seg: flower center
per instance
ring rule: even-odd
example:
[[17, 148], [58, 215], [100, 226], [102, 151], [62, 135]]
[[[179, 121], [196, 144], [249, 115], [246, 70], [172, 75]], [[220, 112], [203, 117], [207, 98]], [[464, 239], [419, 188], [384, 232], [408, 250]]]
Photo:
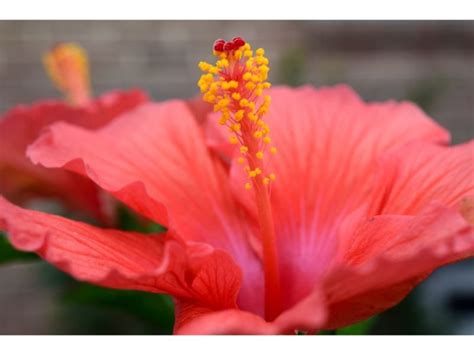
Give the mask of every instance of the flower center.
[[218, 59], [214, 66], [205, 62], [199, 62], [199, 67], [204, 73], [198, 82], [204, 101], [214, 105], [214, 111], [220, 113], [218, 124], [228, 127], [230, 134], [229, 139], [230, 143], [238, 145], [241, 155], [238, 159], [239, 164], [243, 164], [249, 180], [244, 184], [247, 190], [254, 190], [255, 201], [257, 207], [263, 253], [263, 261], [265, 281], [265, 318], [271, 322], [281, 311], [281, 302], [280, 281], [276, 248], [274, 224], [269, 195], [269, 186], [276, 178], [274, 173], [267, 171], [265, 156], [269, 153], [276, 154], [277, 150], [271, 144], [270, 129], [262, 117], [268, 112], [271, 99], [269, 95], [264, 95], [264, 90], [271, 86], [267, 80], [269, 69], [269, 61], [264, 55], [264, 50], [260, 48], [253, 52], [251, 46], [239, 37], [235, 37], [229, 42], [219, 39], [214, 43], [213, 52]]
[[44, 55], [43, 62], [46, 70], [55, 86], [62, 92], [67, 100], [71, 105], [78, 106], [87, 104], [91, 100], [91, 95], [88, 60], [86, 52], [82, 48], [75, 44], [71, 43], [60, 43]]

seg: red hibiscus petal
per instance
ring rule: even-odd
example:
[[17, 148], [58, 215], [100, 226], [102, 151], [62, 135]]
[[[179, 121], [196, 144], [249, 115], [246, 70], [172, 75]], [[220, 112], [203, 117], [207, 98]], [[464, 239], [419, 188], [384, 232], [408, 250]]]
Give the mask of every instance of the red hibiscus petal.
[[344, 253], [341, 266], [332, 271], [327, 277], [325, 289], [329, 310], [329, 319], [324, 328], [335, 329], [362, 320], [393, 306], [404, 298], [409, 291], [438, 267], [466, 258], [474, 256], [474, 228], [457, 211], [437, 204], [426, 207], [418, 216], [401, 216], [389, 215], [377, 216], [360, 225]]
[[191, 303], [177, 302], [177, 308], [175, 328], [175, 333], [180, 334], [294, 334], [298, 330], [302, 330], [314, 332], [320, 329], [325, 323], [327, 315], [326, 306], [323, 295], [319, 290], [314, 290], [311, 294], [301, 301], [295, 306], [285, 311], [272, 322], [267, 322], [261, 317], [251, 313], [236, 309], [219, 311], [215, 311]]
[[[310, 87], [304, 87], [299, 89], [277, 88], [270, 90], [272, 101], [266, 120], [271, 130], [272, 143], [279, 149], [276, 156], [268, 156], [268, 172], [275, 172], [276, 180], [271, 187], [271, 196], [276, 228], [280, 269], [285, 295], [286, 307], [290, 307], [310, 292], [312, 287], [325, 271], [336, 248], [338, 226], [352, 212], [368, 200], [378, 166], [378, 158], [386, 151], [415, 140], [423, 140], [433, 142], [447, 142], [450, 134], [437, 125], [413, 104], [404, 102], [364, 103], [351, 88], [342, 85], [316, 90]], [[235, 194], [249, 210], [255, 210], [250, 194], [244, 191], [244, 183], [247, 178], [235, 161], [233, 168]]]
[[447, 206], [455, 206], [462, 197], [474, 193], [474, 141], [464, 144], [451, 147], [444, 147], [422, 142], [416, 142], [395, 150], [390, 154], [385, 155], [380, 163], [378, 180], [374, 188], [374, 196], [368, 212], [369, 216], [380, 214], [401, 214], [412, 215], [416, 214], [429, 203], [436, 201]]
[[243, 306], [256, 309], [262, 297], [252, 296], [262, 283], [262, 274], [260, 262], [247, 241], [253, 230], [244, 213], [235, 202], [229, 187], [227, 174], [220, 161], [210, 155], [204, 143], [201, 131], [185, 102], [172, 101], [160, 104], [147, 104], [127, 113], [107, 126], [95, 132], [65, 124], [55, 124], [27, 151], [33, 161], [48, 167], [63, 167], [89, 177], [100, 186], [142, 214], [166, 226], [187, 240], [206, 242], [228, 251], [242, 268], [245, 275], [242, 293], [248, 304]]
[[227, 253], [213, 249], [207, 245], [192, 243], [184, 243], [178, 238], [170, 234], [162, 235], [146, 235], [109, 229], [102, 229], [60, 217], [17, 207], [0, 197], [0, 229], [7, 231], [12, 244], [20, 250], [34, 252], [49, 262], [77, 279], [108, 287], [124, 289], [133, 289], [159, 293], [167, 293], [179, 298], [189, 300], [215, 310], [235, 307], [236, 298], [240, 287], [241, 275], [240, 271]]
[[203, 308], [192, 305], [179, 305], [180, 310], [177, 314], [175, 329], [174, 333], [180, 335], [214, 335], [223, 334], [242, 335], [246, 334], [261, 335], [278, 334], [278, 327], [271, 323], [266, 322], [263, 318], [255, 314], [235, 309], [216, 312]]
[[27, 146], [37, 138], [44, 128], [55, 122], [64, 121], [90, 128], [97, 128], [107, 123], [115, 117], [147, 101], [146, 95], [137, 89], [132, 91], [123, 91], [111, 92], [102, 96], [85, 107], [73, 107], [59, 101], [42, 101], [29, 106], [19, 106], [7, 112], [0, 122], [0, 139], [1, 143], [0, 156], [0, 192], [17, 203], [24, 203], [32, 198], [39, 197], [52, 197], [62, 200], [67, 206], [80, 211], [89, 211], [94, 217], [104, 220], [104, 216], [98, 191], [94, 184], [83, 178], [58, 169], [46, 169], [34, 165], [26, 158], [25, 153]]

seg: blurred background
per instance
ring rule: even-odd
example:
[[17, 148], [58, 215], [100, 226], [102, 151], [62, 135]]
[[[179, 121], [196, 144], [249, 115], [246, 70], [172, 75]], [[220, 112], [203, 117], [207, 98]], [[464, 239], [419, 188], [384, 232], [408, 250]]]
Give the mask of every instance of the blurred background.
[[[196, 64], [201, 60], [210, 60], [212, 42], [219, 37], [227, 39], [240, 35], [255, 46], [264, 47], [271, 64], [270, 80], [274, 84], [300, 85], [309, 83], [318, 86], [345, 83], [350, 85], [366, 100], [410, 100], [415, 102], [437, 121], [452, 132], [454, 144], [464, 142], [474, 137], [474, 21], [173, 21], [0, 21], [0, 113], [4, 112], [13, 106], [41, 99], [60, 97], [42, 69], [41, 55], [58, 41], [76, 41], [89, 52], [93, 87], [96, 95], [111, 89], [139, 87], [147, 90], [154, 99], [185, 98], [198, 94], [196, 82], [200, 74]], [[137, 292], [107, 290], [77, 282], [33, 257], [11, 251], [0, 235], [0, 334], [168, 334], [172, 330], [173, 318], [172, 303], [168, 297]], [[368, 321], [337, 332], [343, 334], [474, 334], [474, 261], [472, 259], [437, 271], [398, 306]], [[126, 215], [123, 227], [133, 229], [134, 217]]]

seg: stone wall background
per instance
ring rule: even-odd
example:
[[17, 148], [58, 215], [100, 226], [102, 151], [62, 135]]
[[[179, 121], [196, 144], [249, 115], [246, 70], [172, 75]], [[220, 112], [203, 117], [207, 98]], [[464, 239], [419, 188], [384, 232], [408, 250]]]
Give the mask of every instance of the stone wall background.
[[[229, 38], [239, 34], [255, 46], [264, 47], [271, 63], [271, 79], [273, 83], [328, 85], [344, 82], [353, 86], [365, 100], [412, 99], [419, 103], [429, 114], [452, 132], [454, 143], [463, 142], [474, 136], [474, 22], [428, 21], [149, 21], [0, 21], [0, 113], [19, 103], [27, 103], [47, 97], [59, 97], [58, 92], [53, 88], [43, 70], [41, 63], [41, 54], [58, 41], [76, 41], [89, 51], [93, 85], [96, 94], [115, 88], [142, 87], [149, 91], [153, 98], [159, 100], [175, 97], [187, 97], [197, 94], [196, 81], [200, 74], [196, 64], [200, 59], [209, 59], [212, 42], [218, 37]], [[44, 334], [58, 331], [55, 327], [55, 299], [59, 290], [40, 277], [45, 266], [34, 264], [19, 264], [0, 267], [0, 333]], [[467, 270], [473, 264], [461, 264], [450, 270]], [[440, 287], [449, 288], [449, 280], [441, 276]], [[474, 332], [474, 323], [470, 323], [470, 331]]]
[[58, 41], [77, 41], [87, 49], [91, 59], [93, 83], [96, 94], [113, 88], [144, 87], [157, 99], [192, 96], [198, 92], [195, 83], [200, 73], [195, 65], [200, 59], [209, 58], [212, 43], [217, 37], [230, 38], [238, 34], [254, 44], [265, 48], [272, 65], [271, 78], [274, 83], [290, 82], [294, 84], [310, 83], [319, 86], [345, 82], [351, 85], [367, 100], [420, 98], [430, 114], [453, 132], [456, 141], [465, 141], [473, 130], [474, 68], [474, 22], [463, 21], [204, 21], [1, 21], [0, 26], [0, 112], [4, 111], [13, 105], [47, 97], [55, 97], [59, 95], [49, 82], [41, 66], [41, 54]]

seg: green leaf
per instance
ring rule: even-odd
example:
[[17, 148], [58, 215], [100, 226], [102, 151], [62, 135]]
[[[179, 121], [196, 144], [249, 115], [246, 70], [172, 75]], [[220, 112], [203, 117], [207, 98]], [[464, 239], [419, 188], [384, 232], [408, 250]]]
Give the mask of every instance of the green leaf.
[[172, 334], [174, 322], [174, 305], [170, 297], [166, 295], [149, 293], [137, 291], [108, 289], [88, 284], [82, 283], [70, 290], [63, 296], [62, 300], [67, 304], [75, 304], [89, 307], [88, 312], [97, 314], [109, 310], [113, 310], [130, 315], [147, 325], [146, 329], [152, 334]]
[[5, 234], [0, 232], [0, 264], [11, 262], [22, 261], [35, 261], [40, 259], [34, 254], [30, 253], [22, 252], [15, 249], [10, 243], [8, 239]]
[[135, 231], [143, 233], [161, 233], [166, 231], [166, 228], [156, 223], [152, 222], [142, 219], [138, 216], [132, 211], [123, 205], [119, 205], [117, 209], [118, 229], [130, 231]]
[[341, 328], [336, 331], [336, 335], [368, 335], [375, 321], [376, 317], [372, 317], [363, 321], [349, 326], [344, 328]]
[[334, 330], [323, 330], [319, 332], [318, 335], [336, 335], [336, 331]]

